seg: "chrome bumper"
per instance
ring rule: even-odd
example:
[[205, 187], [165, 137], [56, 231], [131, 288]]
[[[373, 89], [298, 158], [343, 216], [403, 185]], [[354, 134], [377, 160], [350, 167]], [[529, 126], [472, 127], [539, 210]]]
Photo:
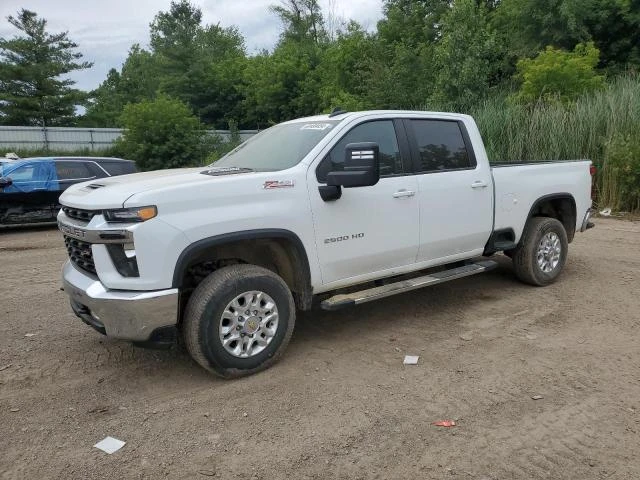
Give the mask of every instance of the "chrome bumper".
[[104, 287], [101, 282], [76, 269], [68, 260], [63, 267], [63, 284], [65, 292], [69, 295], [74, 313], [86, 323], [110, 337], [139, 342], [148, 341], [156, 330], [176, 325], [178, 316], [178, 289], [171, 289], [155, 291], [133, 291], [109, 290]]

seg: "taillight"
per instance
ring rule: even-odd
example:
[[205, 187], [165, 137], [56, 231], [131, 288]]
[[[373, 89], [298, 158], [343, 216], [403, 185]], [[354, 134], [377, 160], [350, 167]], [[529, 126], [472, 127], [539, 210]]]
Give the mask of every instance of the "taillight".
[[597, 167], [595, 165], [591, 164], [590, 167], [590, 175], [594, 177], [597, 171]]

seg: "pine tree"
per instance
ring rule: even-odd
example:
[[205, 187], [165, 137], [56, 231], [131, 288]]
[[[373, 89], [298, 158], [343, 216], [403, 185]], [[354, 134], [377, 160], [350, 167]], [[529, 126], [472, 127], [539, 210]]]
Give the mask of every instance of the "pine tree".
[[72, 88], [75, 82], [63, 76], [73, 71], [90, 68], [92, 63], [80, 60], [83, 54], [73, 51], [79, 46], [68, 38], [68, 32], [51, 34], [46, 31], [46, 20], [38, 18], [36, 13], [22, 8], [16, 17], [12, 16], [7, 17], [9, 22], [23, 34], [10, 39], [0, 38], [0, 123], [7, 125], [33, 125], [44, 126], [73, 124], [75, 117], [75, 107], [83, 102], [87, 94]]

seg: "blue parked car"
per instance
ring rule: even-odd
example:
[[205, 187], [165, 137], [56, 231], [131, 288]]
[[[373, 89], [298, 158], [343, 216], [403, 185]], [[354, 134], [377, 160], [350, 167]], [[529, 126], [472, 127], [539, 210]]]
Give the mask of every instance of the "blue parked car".
[[72, 184], [96, 179], [137, 172], [133, 161], [114, 158], [86, 157], [50, 157], [48, 158], [30, 158], [11, 161], [0, 159], [0, 227], [5, 226], [54, 222], [60, 207], [58, 200], [61, 193]]

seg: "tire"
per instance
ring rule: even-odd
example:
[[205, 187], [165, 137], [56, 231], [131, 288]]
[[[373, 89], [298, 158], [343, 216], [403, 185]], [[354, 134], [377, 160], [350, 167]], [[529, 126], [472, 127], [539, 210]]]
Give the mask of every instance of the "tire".
[[[209, 371], [225, 378], [234, 378], [256, 373], [269, 367], [282, 355], [291, 337], [295, 323], [295, 307], [292, 295], [286, 283], [276, 274], [262, 267], [241, 264], [224, 267], [212, 273], [198, 285], [188, 302], [185, 312], [183, 328], [183, 336], [186, 348], [196, 362]], [[250, 306], [251, 310], [248, 317], [243, 309]], [[228, 341], [226, 348], [222, 341]], [[273, 302], [275, 308], [269, 308]]]
[[[518, 279], [525, 283], [537, 286], [545, 286], [555, 282], [562, 270], [567, 259], [568, 247], [567, 235], [564, 226], [557, 219], [545, 217], [534, 217], [529, 220], [525, 227], [522, 238], [517, 248], [513, 251], [512, 258], [514, 270]], [[548, 254], [540, 251], [546, 247]], [[539, 259], [538, 253], [542, 255]], [[541, 243], [545, 241], [545, 246]], [[556, 252], [559, 247], [560, 252]]]

